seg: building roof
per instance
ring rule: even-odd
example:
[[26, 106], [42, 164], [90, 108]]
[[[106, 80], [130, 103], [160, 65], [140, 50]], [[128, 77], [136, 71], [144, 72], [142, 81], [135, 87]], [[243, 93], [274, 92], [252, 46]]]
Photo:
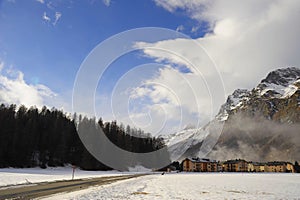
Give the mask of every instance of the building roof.
[[223, 163], [226, 164], [235, 164], [241, 162], [248, 162], [246, 160], [240, 159], [236, 159], [234, 160], [228, 160]]
[[267, 163], [256, 162], [253, 162], [253, 165], [256, 166], [263, 166]]
[[269, 166], [272, 166], [285, 165], [287, 164], [287, 162], [279, 161], [272, 161], [274, 162], [269, 162], [265, 163]]
[[215, 160], [211, 160], [207, 158], [201, 158], [195, 157], [197, 158], [185, 158], [193, 162], [198, 163], [213, 163], [211, 162], [217, 163], [217, 161]]

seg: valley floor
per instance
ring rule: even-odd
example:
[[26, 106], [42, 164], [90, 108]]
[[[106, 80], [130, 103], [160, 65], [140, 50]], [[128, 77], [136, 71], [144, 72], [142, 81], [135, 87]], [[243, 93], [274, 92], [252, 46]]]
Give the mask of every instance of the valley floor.
[[45, 199], [121, 199], [147, 199], [151, 200], [156, 199], [300, 199], [300, 174], [258, 173], [174, 173], [162, 175], [158, 174], [145, 176], [113, 183], [109, 185], [104, 185], [70, 193], [58, 194]]

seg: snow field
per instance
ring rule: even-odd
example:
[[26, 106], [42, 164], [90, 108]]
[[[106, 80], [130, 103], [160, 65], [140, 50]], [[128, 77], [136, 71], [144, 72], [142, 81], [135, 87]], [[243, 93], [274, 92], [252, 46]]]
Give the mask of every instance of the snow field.
[[137, 200], [147, 199], [151, 200], [156, 199], [226, 199], [300, 199], [300, 174], [258, 173], [194, 173], [172, 173], [174, 174], [156, 175], [150, 175], [118, 182], [108, 185], [95, 187], [80, 191], [55, 195], [45, 199], [102, 199], [132, 199]]
[[[11, 186], [21, 184], [27, 184], [41, 182], [46, 182], [60, 180], [68, 180], [72, 179], [72, 167], [58, 167], [56, 168], [49, 168], [45, 169], [37, 168], [28, 168], [20, 169], [8, 168], [0, 169], [0, 188], [4, 186]], [[110, 176], [125, 175], [131, 172], [124, 173], [116, 171], [84, 171], [79, 169], [75, 169], [75, 174], [74, 179], [89, 178], [105, 176]]]

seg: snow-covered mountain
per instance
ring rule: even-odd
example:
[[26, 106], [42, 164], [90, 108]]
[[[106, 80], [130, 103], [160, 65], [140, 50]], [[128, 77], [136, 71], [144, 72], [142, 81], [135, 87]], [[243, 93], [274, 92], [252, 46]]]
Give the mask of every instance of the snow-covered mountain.
[[278, 98], [287, 98], [294, 94], [299, 88], [300, 78], [300, 71], [298, 68], [292, 67], [291, 68], [279, 69], [268, 74], [268, 76], [264, 79], [261, 82], [257, 87], [254, 92], [258, 95], [265, 97]]
[[220, 110], [217, 116], [216, 115], [216, 119], [222, 121], [226, 121], [228, 118], [229, 114], [231, 114], [233, 110], [237, 109], [238, 108], [243, 105], [243, 103], [249, 100], [250, 95], [250, 91], [249, 91], [245, 89], [238, 89], [234, 91], [233, 94], [228, 96], [226, 103], [222, 105]]
[[[279, 99], [288, 99], [292, 96], [299, 90], [300, 80], [300, 69], [293, 67], [290, 68], [280, 69], [270, 72], [266, 78], [261, 81], [255, 88], [250, 91], [245, 89], [238, 89], [233, 92], [233, 94], [228, 96], [226, 103], [222, 105], [218, 115], [215, 117], [219, 120], [227, 120], [229, 115], [231, 115], [239, 111], [247, 109], [250, 106], [256, 106], [258, 102], [254, 101], [266, 102], [273, 105], [272, 101]], [[253, 111], [256, 111], [255, 107]]]
[[[216, 124], [224, 123], [224, 129], [222, 133], [225, 136], [221, 138], [220, 144], [227, 145], [229, 140], [234, 140], [231, 134], [231, 130], [235, 129], [233, 124], [244, 123], [239, 120], [237, 123], [237, 116], [244, 116], [254, 120], [259, 116], [270, 121], [289, 124], [295, 124], [300, 123], [300, 69], [295, 67], [289, 67], [270, 72], [265, 79], [262, 80], [255, 88], [250, 91], [245, 89], [238, 89], [234, 91], [232, 95], [229, 95], [226, 102], [221, 107], [219, 112], [213, 121], [208, 123], [205, 127], [197, 129], [189, 129], [164, 137], [165, 141], [169, 148], [172, 158], [182, 159], [187, 156], [199, 156], [200, 152], [200, 148], [204, 140], [209, 134], [209, 130]], [[241, 135], [246, 131], [241, 130]]]
[[169, 147], [169, 151], [171, 155], [171, 159], [174, 160], [179, 160], [183, 158], [185, 156], [189, 154], [188, 150], [192, 147], [198, 146], [202, 144], [202, 142], [208, 134], [209, 132], [204, 128], [200, 128], [198, 129], [186, 129], [181, 131], [164, 137], [165, 142], [168, 147]]

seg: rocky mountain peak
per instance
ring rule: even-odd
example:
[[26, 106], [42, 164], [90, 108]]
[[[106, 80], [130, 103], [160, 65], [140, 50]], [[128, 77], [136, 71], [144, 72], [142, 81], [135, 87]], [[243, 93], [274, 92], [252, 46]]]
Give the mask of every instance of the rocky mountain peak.
[[289, 68], [284, 68], [273, 71], [268, 74], [266, 78], [261, 81], [261, 83], [274, 84], [284, 86], [288, 86], [291, 82], [295, 81], [300, 78], [300, 69], [295, 67], [287, 67]]
[[[252, 133], [256, 138], [256, 144], [262, 146], [262, 153], [257, 153], [261, 157], [267, 158], [267, 156], [272, 156], [273, 152], [265, 148], [267, 142], [270, 138], [269, 146], [276, 147], [283, 142], [290, 146], [295, 146], [294, 152], [299, 152], [300, 147], [290, 143], [290, 141], [282, 139], [288, 134], [299, 134], [298, 127], [300, 120], [300, 69], [295, 67], [289, 67], [270, 72], [258, 85], [250, 91], [245, 89], [238, 89], [228, 96], [227, 100], [221, 107], [219, 112], [214, 120], [210, 122], [204, 127], [197, 129], [187, 129], [164, 138], [166, 143], [170, 148], [171, 155], [196, 156], [199, 154], [202, 143], [209, 133], [210, 128], [214, 126], [214, 122], [224, 123], [225, 128], [222, 133], [223, 137], [220, 140], [219, 147], [222, 146], [221, 150], [215, 152], [223, 152], [222, 148], [234, 149], [234, 153], [237, 151], [233, 148], [239, 148], [238, 138], [244, 143], [251, 146], [253, 141]], [[272, 134], [276, 134], [280, 130], [279, 137], [275, 140]], [[285, 128], [279, 129], [273, 127], [274, 125]], [[243, 124], [242, 117], [245, 118], [247, 123]], [[288, 128], [297, 126], [297, 128], [291, 130]], [[244, 151], [244, 155], [248, 155], [248, 151]], [[263, 131], [266, 127], [270, 130]], [[270, 124], [265, 127], [264, 124]]]
[[220, 110], [216, 118], [217, 119], [221, 121], [227, 120], [228, 115], [232, 112], [231, 111], [242, 105], [242, 102], [246, 101], [248, 99], [250, 95], [250, 91], [249, 91], [246, 89], [236, 89], [232, 94], [228, 96], [226, 103], [222, 105]]
[[249, 91], [246, 89], [236, 89], [233, 93], [233, 94], [228, 97], [227, 101], [233, 101], [235, 99], [241, 99], [249, 96]]

